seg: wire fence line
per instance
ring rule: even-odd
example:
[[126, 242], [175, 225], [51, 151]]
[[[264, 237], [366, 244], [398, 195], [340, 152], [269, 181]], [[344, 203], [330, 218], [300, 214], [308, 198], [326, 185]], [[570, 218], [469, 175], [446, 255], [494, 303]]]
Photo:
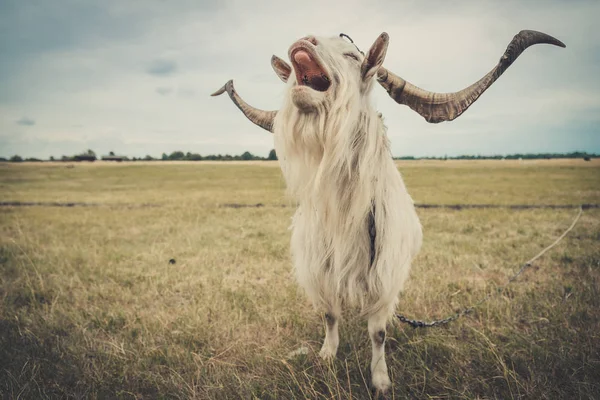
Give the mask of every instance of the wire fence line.
[[579, 209], [578, 213], [572, 223], [556, 240], [533, 257], [524, 263], [516, 273], [509, 277], [507, 283], [499, 288], [494, 292], [489, 293], [472, 306], [465, 308], [460, 311], [445, 318], [431, 321], [425, 321], [412, 319], [408, 319], [405, 315], [397, 314], [394, 316], [402, 323], [408, 324], [414, 328], [420, 328], [433, 327], [447, 324], [465, 315], [472, 313], [475, 309], [488, 300], [495, 293], [500, 293], [505, 290], [505, 288], [517, 279], [527, 268], [531, 267], [532, 263], [541, 257], [546, 253], [557, 245], [576, 226], [583, 212], [583, 205]]
[[[584, 210], [596, 208], [600, 208], [600, 204], [596, 203], [572, 204], [442, 204], [420, 203], [413, 204], [416, 208], [429, 209], [450, 209], [454, 210], [481, 209], [511, 209], [515, 210], [538, 209], [568, 209], [581, 208]], [[225, 203], [218, 206], [222, 208], [251, 208], [274, 207], [279, 207], [284, 208], [289, 206], [284, 204], [276, 205], [271, 204], [267, 205], [263, 203], [248, 204], [244, 203]]]
[[[413, 206], [423, 209], [446, 209], [457, 210], [480, 209], [512, 209], [516, 210], [539, 209], [566, 209], [581, 208], [585, 210], [589, 209], [600, 208], [600, 203], [568, 204], [443, 204], [417, 203]], [[0, 201], [0, 207], [30, 207], [34, 206], [45, 207], [65, 207], [69, 208], [74, 207], [160, 207], [169, 203], [160, 204], [142, 203], [113, 203], [79, 202], [75, 201], [69, 202], [37, 201]], [[223, 203], [215, 205], [219, 208], [255, 208], [270, 207], [281, 208], [292, 207], [292, 205], [278, 204], [250, 203]], [[211, 205], [203, 205], [205, 206], [212, 207]]]

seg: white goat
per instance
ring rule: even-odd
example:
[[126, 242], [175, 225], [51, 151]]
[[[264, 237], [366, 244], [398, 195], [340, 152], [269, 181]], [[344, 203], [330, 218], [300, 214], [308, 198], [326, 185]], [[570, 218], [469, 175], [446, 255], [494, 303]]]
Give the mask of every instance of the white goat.
[[365, 56], [354, 44], [341, 37], [329, 38], [304, 37], [290, 47], [289, 55], [293, 68], [274, 55], [272, 65], [279, 77], [288, 84], [287, 95], [280, 111], [267, 112], [251, 107], [238, 96], [231, 81], [213, 95], [218, 95], [227, 91], [232, 100], [252, 122], [274, 133], [276, 150], [289, 192], [299, 203], [293, 221], [291, 248], [297, 279], [317, 308], [326, 312], [326, 335], [320, 354], [325, 359], [334, 358], [339, 344], [338, 324], [343, 306], [359, 307], [368, 319], [368, 330], [372, 343], [371, 373], [373, 388], [384, 393], [391, 385], [384, 356], [385, 331], [387, 322], [394, 313], [399, 294], [409, 274], [411, 261], [420, 249], [422, 237], [421, 226], [412, 201], [391, 156], [386, 130], [381, 117], [371, 105], [369, 95], [377, 73], [379, 82], [398, 103], [406, 104], [433, 123], [454, 119], [467, 109], [504, 71], [525, 48], [536, 43], [548, 43], [565, 47], [560, 41], [542, 33], [522, 30], [513, 40], [497, 66], [477, 83], [460, 92], [448, 94], [426, 92], [397, 77], [382, 67], [388, 44], [388, 34], [381, 34]]

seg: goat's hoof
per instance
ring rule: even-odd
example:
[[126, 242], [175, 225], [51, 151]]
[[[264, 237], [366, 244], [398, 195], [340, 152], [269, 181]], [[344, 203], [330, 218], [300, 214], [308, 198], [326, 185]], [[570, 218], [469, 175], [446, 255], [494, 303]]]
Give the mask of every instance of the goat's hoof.
[[372, 385], [376, 392], [376, 394], [380, 394], [385, 395], [388, 390], [389, 390], [391, 386], [391, 382], [387, 374], [387, 372], [383, 371], [374, 371], [372, 378]]
[[319, 355], [322, 359], [326, 361], [330, 361], [334, 359], [336, 355], [336, 351], [332, 349], [327, 346], [323, 346], [319, 353]]

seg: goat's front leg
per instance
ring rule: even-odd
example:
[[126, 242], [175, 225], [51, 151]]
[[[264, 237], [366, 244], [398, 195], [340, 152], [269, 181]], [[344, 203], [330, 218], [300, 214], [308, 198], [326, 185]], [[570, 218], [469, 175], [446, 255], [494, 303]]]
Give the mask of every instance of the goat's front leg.
[[337, 352], [339, 341], [338, 325], [341, 314], [341, 310], [340, 306], [330, 307], [325, 314], [325, 337], [323, 345], [319, 354], [322, 358], [326, 360], [334, 358]]
[[385, 349], [386, 327], [388, 316], [388, 308], [383, 308], [385, 309], [369, 317], [368, 322], [368, 330], [372, 345], [371, 377], [373, 387], [379, 392], [384, 393], [390, 388], [391, 384], [388, 374], [385, 358]]

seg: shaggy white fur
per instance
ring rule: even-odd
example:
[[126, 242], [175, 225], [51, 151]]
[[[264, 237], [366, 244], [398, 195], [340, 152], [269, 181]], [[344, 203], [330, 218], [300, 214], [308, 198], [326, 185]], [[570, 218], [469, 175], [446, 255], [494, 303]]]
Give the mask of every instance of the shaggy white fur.
[[[316, 50], [333, 85], [324, 93], [300, 86], [293, 74], [288, 81], [288, 94], [274, 121], [275, 147], [290, 195], [297, 200], [298, 208], [293, 218], [291, 248], [297, 280], [315, 305], [327, 313], [328, 323], [326, 338], [321, 355], [326, 358], [335, 355], [338, 343], [337, 324], [343, 306], [358, 306], [369, 319], [370, 336], [384, 334], [380, 340], [375, 340], [372, 367], [374, 387], [385, 391], [389, 385], [383, 352], [386, 322], [393, 313], [400, 293], [409, 274], [412, 259], [420, 249], [422, 238], [421, 226], [411, 199], [391, 155], [385, 126], [381, 117], [372, 106], [369, 99], [377, 66], [370, 76], [362, 78], [361, 71], [364, 57], [356, 50], [355, 46], [340, 38], [317, 38]], [[349, 52], [360, 58], [343, 56]], [[297, 90], [307, 91], [298, 97]]]

